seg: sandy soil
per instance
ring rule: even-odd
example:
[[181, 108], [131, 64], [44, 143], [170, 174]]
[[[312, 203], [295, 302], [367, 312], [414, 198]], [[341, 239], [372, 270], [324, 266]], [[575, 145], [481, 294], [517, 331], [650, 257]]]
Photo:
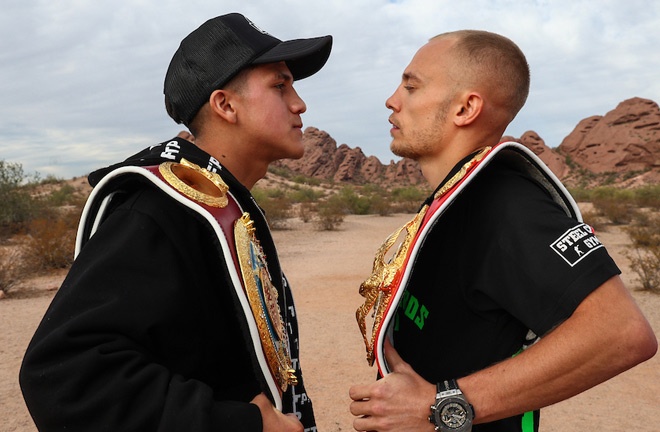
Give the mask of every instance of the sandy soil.
[[[355, 310], [362, 300], [357, 291], [358, 286], [370, 272], [374, 252], [386, 236], [410, 217], [405, 214], [387, 217], [369, 216], [349, 216], [338, 232], [317, 232], [311, 224], [293, 221], [290, 230], [274, 232], [282, 264], [293, 286], [301, 325], [302, 362], [308, 391], [314, 402], [320, 432], [352, 431], [352, 417], [348, 411], [348, 388], [354, 383], [372, 381], [376, 370], [367, 366], [363, 344], [354, 317]], [[543, 432], [625, 431], [652, 432], [660, 431], [660, 355], [581, 395], [543, 410], [541, 428]], [[30, 338], [62, 279], [63, 274], [33, 279], [9, 298], [0, 301], [0, 432], [16, 431], [31, 432], [36, 430], [23, 402], [17, 380], [21, 358]], [[627, 262], [622, 253], [626, 244], [626, 236], [614, 228], [599, 234], [599, 238], [608, 248], [624, 271], [624, 279], [629, 287], [636, 287], [635, 277], [627, 270]], [[656, 334], [660, 334], [660, 296], [634, 290], [632, 294], [653, 325]]]

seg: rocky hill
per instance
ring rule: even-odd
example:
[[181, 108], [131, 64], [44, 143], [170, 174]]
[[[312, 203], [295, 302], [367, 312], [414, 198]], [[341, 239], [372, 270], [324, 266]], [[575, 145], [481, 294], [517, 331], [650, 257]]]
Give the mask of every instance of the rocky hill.
[[[517, 141], [531, 149], [563, 181], [570, 186], [594, 186], [605, 183], [626, 187], [660, 183], [660, 109], [654, 101], [635, 97], [622, 102], [614, 109], [603, 116], [593, 116], [582, 120], [557, 148], [550, 148], [536, 132], [530, 130], [518, 138], [507, 136], [502, 139]], [[306, 150], [303, 159], [279, 161], [275, 166], [288, 168], [295, 173], [340, 183], [374, 183], [386, 185], [426, 184], [415, 161], [404, 159], [384, 165], [375, 156], [366, 156], [359, 147], [352, 148], [345, 144], [340, 145], [326, 132], [310, 126], [305, 130], [303, 138]]]
[[424, 182], [421, 172], [417, 163], [408, 159], [403, 159], [384, 166], [376, 156], [366, 156], [360, 147], [351, 148], [346, 144], [337, 145], [336, 141], [326, 132], [313, 127], [309, 127], [304, 130], [303, 141], [306, 150], [303, 158], [296, 160], [281, 160], [274, 163], [275, 167], [284, 167], [303, 175], [338, 182], [346, 182], [359, 184], [366, 183], [392, 184], [396, 183], [417, 185]]

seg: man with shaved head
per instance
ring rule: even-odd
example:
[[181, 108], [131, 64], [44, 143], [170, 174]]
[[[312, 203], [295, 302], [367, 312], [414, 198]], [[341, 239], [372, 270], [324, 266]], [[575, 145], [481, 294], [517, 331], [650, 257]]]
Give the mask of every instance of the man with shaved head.
[[[376, 362], [381, 380], [350, 387], [355, 430], [361, 431], [538, 431], [540, 408], [567, 399], [618, 374], [655, 355], [658, 340], [619, 277], [620, 271], [590, 227], [583, 223], [578, 207], [560, 182], [534, 154], [517, 142], [499, 142], [507, 127], [525, 103], [530, 85], [528, 64], [521, 50], [509, 39], [491, 32], [466, 30], [438, 35], [421, 47], [403, 73], [401, 83], [386, 103], [391, 112], [392, 153], [418, 161], [425, 179], [436, 188], [413, 219], [385, 242], [376, 255], [373, 274], [359, 288], [366, 301], [356, 314], [364, 336], [369, 364]], [[389, 253], [399, 235], [403, 238], [395, 252]]]

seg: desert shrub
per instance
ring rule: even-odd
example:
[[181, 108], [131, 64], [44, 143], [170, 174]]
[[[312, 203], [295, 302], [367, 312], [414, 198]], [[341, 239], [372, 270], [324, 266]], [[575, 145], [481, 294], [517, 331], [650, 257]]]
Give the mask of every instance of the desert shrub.
[[78, 193], [74, 187], [66, 183], [62, 183], [60, 186], [45, 197], [46, 205], [55, 207], [66, 206], [68, 205], [82, 208], [84, 203], [85, 197]]
[[74, 256], [75, 240], [76, 231], [74, 226], [63, 217], [53, 219], [36, 219], [30, 222], [28, 230], [28, 234], [26, 242], [26, 261], [36, 270], [49, 270], [67, 268], [72, 264]]
[[591, 190], [580, 187], [576, 187], [574, 188], [570, 188], [569, 191], [570, 195], [573, 197], [576, 202], [591, 202]]
[[358, 194], [354, 187], [350, 186], [345, 186], [338, 191], [336, 195], [332, 197], [333, 205], [337, 207], [337, 208], [342, 207], [345, 212], [352, 214], [356, 214], [360, 215], [369, 214], [370, 210], [370, 202], [368, 197]]
[[371, 213], [380, 215], [381, 216], [387, 216], [392, 214], [393, 210], [392, 206], [390, 202], [387, 197], [381, 194], [373, 194], [368, 197], [369, 203], [369, 208]]
[[430, 195], [431, 191], [426, 189], [414, 186], [409, 186], [407, 187], [395, 188], [390, 192], [391, 202], [394, 211], [404, 213], [416, 213], [419, 209], [423, 201]]
[[268, 168], [268, 172], [269, 172], [287, 179], [291, 177], [292, 173], [288, 168], [283, 167], [279, 167], [272, 165], [271, 164]]
[[286, 229], [288, 226], [287, 220], [291, 215], [292, 207], [292, 203], [285, 190], [280, 188], [264, 189], [258, 188], [254, 188], [251, 192], [256, 201], [263, 210], [270, 227], [275, 230], [282, 229]]
[[298, 203], [306, 203], [318, 201], [325, 194], [321, 191], [317, 191], [310, 187], [302, 187], [297, 189], [290, 192], [289, 196], [292, 201]]
[[250, 191], [256, 202], [260, 204], [261, 202], [266, 200], [268, 196], [267, 195], [266, 189], [264, 189], [259, 187], [255, 187]]
[[649, 208], [656, 210], [660, 210], [660, 185], [656, 184], [657, 185], [649, 185], [638, 188], [633, 190], [634, 200], [636, 205], [640, 207], [644, 207]]
[[592, 190], [592, 204], [599, 212], [614, 224], [625, 224], [630, 223], [634, 214], [634, 194], [629, 190], [620, 189], [609, 187], [601, 187]]
[[276, 230], [281, 229], [285, 229], [288, 227], [287, 220], [291, 216], [292, 204], [290, 199], [285, 196], [276, 196], [274, 197], [270, 197], [259, 203], [264, 211], [267, 220], [271, 228]]
[[292, 177], [291, 180], [292, 181], [300, 184], [317, 186], [321, 184], [321, 179], [305, 176], [301, 174], [299, 174]]
[[630, 261], [632, 270], [637, 274], [643, 290], [653, 291], [660, 294], [660, 214], [657, 213], [653, 214], [641, 212], [637, 214], [634, 222], [625, 229], [631, 241], [631, 245], [626, 254]]
[[599, 212], [595, 210], [590, 210], [588, 211], [582, 212], [582, 217], [584, 222], [589, 225], [597, 231], [606, 231], [607, 223], [607, 219]]
[[318, 229], [328, 231], [336, 230], [343, 223], [346, 212], [345, 202], [337, 195], [333, 195], [326, 200], [318, 204], [317, 209], [317, 219], [314, 221]]
[[298, 205], [298, 215], [301, 220], [305, 223], [310, 222], [313, 218], [315, 210], [315, 204], [311, 202], [303, 202]]
[[23, 250], [17, 246], [11, 247], [0, 247], [0, 291], [7, 293], [19, 283], [22, 281], [27, 274], [25, 266], [25, 261], [23, 255]]
[[29, 189], [24, 185], [28, 178], [23, 171], [22, 165], [17, 163], [10, 163], [0, 159], [0, 204], [0, 228], [4, 234], [13, 234], [21, 230], [37, 211], [38, 202], [32, 198]]

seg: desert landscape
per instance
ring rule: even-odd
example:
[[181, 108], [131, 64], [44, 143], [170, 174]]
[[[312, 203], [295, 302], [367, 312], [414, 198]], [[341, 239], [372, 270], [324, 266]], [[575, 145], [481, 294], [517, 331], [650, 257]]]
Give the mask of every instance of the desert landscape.
[[[404, 213], [386, 217], [349, 215], [337, 231], [317, 231], [313, 224], [291, 219], [288, 229], [274, 232], [283, 267], [293, 286], [301, 325], [301, 359], [308, 392], [314, 402], [319, 432], [352, 431], [352, 417], [348, 409], [349, 402], [348, 389], [354, 383], [364, 383], [374, 379], [377, 372], [366, 364], [363, 342], [354, 318], [355, 311], [362, 299], [358, 293], [358, 285], [369, 275], [374, 252], [387, 235], [411, 217]], [[656, 432], [660, 430], [660, 355], [649, 361], [595, 388], [566, 401], [542, 410], [541, 432], [623, 431]], [[36, 431], [22, 398], [17, 378], [23, 352], [64, 276], [64, 272], [29, 279], [0, 302], [0, 432], [31, 432]], [[619, 227], [611, 226], [598, 234], [624, 272], [623, 277], [640, 307], [651, 322], [656, 334], [660, 334], [660, 296], [637, 290], [636, 276], [629, 271], [624, 253], [628, 240]]]

